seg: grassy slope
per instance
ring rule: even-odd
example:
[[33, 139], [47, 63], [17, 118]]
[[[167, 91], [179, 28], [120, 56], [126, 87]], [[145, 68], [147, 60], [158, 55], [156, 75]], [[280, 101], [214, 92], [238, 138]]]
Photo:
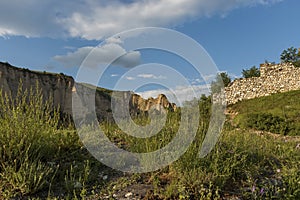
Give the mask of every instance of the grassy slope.
[[275, 94], [268, 96], [254, 99], [246, 100], [243, 101], [228, 107], [240, 112], [238, 113], [240, 114], [258, 112], [270, 112], [270, 113], [282, 116], [286, 115], [291, 118], [296, 118], [294, 119], [300, 120], [300, 112], [299, 114], [300, 106], [300, 89], [295, 91]]
[[239, 114], [234, 117], [234, 123], [244, 128], [243, 124], [247, 119], [247, 115], [256, 114], [262, 114], [266, 113], [271, 114], [274, 116], [277, 116], [281, 118], [285, 121], [289, 123], [289, 126], [292, 126], [293, 130], [293, 135], [300, 135], [298, 132], [300, 129], [300, 90], [296, 90], [298, 91], [293, 91], [282, 93], [275, 94], [268, 96], [254, 99], [246, 100], [237, 103], [228, 107], [231, 113]]

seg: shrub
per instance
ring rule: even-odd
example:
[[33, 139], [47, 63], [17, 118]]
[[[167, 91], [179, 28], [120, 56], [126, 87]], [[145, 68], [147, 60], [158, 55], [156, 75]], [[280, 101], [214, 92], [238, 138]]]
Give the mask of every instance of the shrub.
[[278, 133], [286, 135], [289, 131], [290, 130], [289, 123], [284, 119], [278, 116], [273, 115], [269, 113], [251, 113], [253, 114], [248, 114], [246, 118], [245, 126], [249, 128], [252, 128], [260, 130], [267, 131], [274, 133]]

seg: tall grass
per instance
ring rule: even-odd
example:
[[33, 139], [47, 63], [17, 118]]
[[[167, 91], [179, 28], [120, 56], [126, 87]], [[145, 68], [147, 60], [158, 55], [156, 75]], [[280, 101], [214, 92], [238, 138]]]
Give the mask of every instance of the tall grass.
[[22, 90], [22, 86], [20, 86], [16, 96], [14, 98], [9, 94], [0, 91], [0, 161], [1, 165], [0, 167], [1, 187], [3, 195], [18, 194], [22, 195], [34, 193], [44, 188], [51, 178], [55, 170], [47, 165], [43, 160], [47, 160], [48, 155], [52, 155], [54, 150], [55, 144], [53, 138], [58, 132], [58, 124], [59, 116], [57, 111], [53, 110], [52, 106], [49, 102], [44, 102], [40, 89]]
[[[52, 106], [51, 99], [44, 99], [41, 89], [37, 86], [28, 90], [23, 88], [21, 83], [16, 95], [13, 96], [0, 90], [0, 198], [23, 197], [36, 194], [41, 191], [45, 196], [45, 191], [51, 192], [53, 187], [61, 188], [67, 185], [62, 182], [70, 173], [70, 168], [73, 168], [72, 163], [79, 159], [81, 163], [85, 159], [79, 156], [84, 151], [80, 150], [82, 146], [76, 133], [72, 127], [68, 128], [62, 128], [61, 125], [59, 109]], [[73, 185], [82, 180], [86, 181], [87, 170], [82, 176], [76, 176], [76, 180]], [[87, 166], [81, 165], [83, 169], [89, 169]]]
[[[299, 185], [300, 161], [299, 149], [297, 149], [298, 140], [285, 140], [267, 135], [257, 135], [253, 130], [240, 130], [227, 123], [216, 146], [208, 156], [204, 158], [199, 158], [198, 154], [209, 123], [210, 109], [210, 99], [203, 98], [199, 103], [201, 110], [201, 117], [199, 123], [199, 128], [195, 139], [185, 154], [178, 160], [166, 168], [148, 174], [149, 180], [154, 185], [154, 195], [149, 199], [215, 199], [228, 198], [257, 199], [298, 199], [300, 195]], [[167, 123], [165, 127], [157, 135], [147, 139], [136, 139], [128, 136], [124, 133], [114, 124], [107, 124], [103, 125], [107, 135], [112, 139], [114, 138], [118, 141], [122, 141], [127, 149], [136, 152], [146, 152], [153, 151], [165, 145], [164, 141], [169, 141], [173, 138], [177, 131], [176, 127], [180, 113], [170, 113], [167, 119], [174, 123]]]

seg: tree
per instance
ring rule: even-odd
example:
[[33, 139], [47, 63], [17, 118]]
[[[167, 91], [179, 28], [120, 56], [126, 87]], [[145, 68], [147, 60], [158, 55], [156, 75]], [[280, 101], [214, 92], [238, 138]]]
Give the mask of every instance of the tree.
[[298, 50], [297, 49], [293, 47], [291, 47], [289, 48], [285, 50], [283, 50], [282, 54], [281, 52], [280, 58], [282, 62], [286, 63], [290, 62], [296, 65], [299, 63], [300, 57], [300, 53], [296, 51]]
[[260, 75], [260, 70], [255, 66], [251, 67], [250, 69], [244, 70], [243, 68], [242, 74], [244, 78], [257, 77], [261, 76]]
[[222, 72], [220, 73], [216, 76], [216, 80], [211, 82], [211, 89], [212, 93], [216, 93], [220, 92], [223, 87], [227, 87], [231, 82], [231, 78], [229, 76], [226, 72]]

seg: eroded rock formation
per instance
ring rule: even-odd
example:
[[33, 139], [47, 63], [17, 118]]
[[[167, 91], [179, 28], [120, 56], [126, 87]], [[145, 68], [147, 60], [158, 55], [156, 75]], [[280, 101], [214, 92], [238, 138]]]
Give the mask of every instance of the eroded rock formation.
[[160, 94], [157, 98], [153, 98], [151, 97], [147, 99], [144, 99], [140, 97], [142, 96], [135, 94], [133, 94], [132, 97], [132, 103], [131, 101], [132, 107], [133, 107], [140, 111], [144, 111], [142, 112], [148, 111], [152, 108], [158, 111], [162, 111], [166, 109], [173, 111], [177, 110], [176, 109], [176, 105], [174, 103], [170, 103], [167, 98], [164, 94]]
[[18, 89], [21, 83], [24, 89], [36, 88], [36, 83], [42, 89], [43, 97], [46, 99], [52, 99], [55, 106], [60, 106], [60, 110], [68, 112], [72, 109], [72, 89], [74, 85], [74, 80], [72, 77], [61, 74], [55, 74], [44, 72], [37, 72], [15, 67], [7, 63], [0, 63], [0, 88], [4, 91], [2, 92], [11, 93], [12, 97], [16, 96]]
[[[95, 112], [98, 120], [112, 119], [112, 113], [111, 100], [113, 91], [89, 85], [90, 84], [76, 83], [71, 76], [67, 76], [63, 74], [57, 74], [42, 72], [31, 71], [27, 69], [23, 69], [12, 66], [9, 64], [0, 62], [0, 87], [3, 92], [10, 93], [14, 98], [16, 95], [21, 81], [24, 89], [28, 89], [36, 87], [36, 83], [41, 88], [44, 98], [47, 100], [52, 99], [54, 107], [59, 105], [61, 112], [71, 115], [74, 112], [83, 116], [89, 113]], [[116, 103], [124, 105], [128, 104], [130, 115], [137, 115], [143, 112], [147, 112], [151, 109], [154, 109], [160, 112], [167, 110], [175, 111], [176, 105], [169, 102], [165, 95], [160, 95], [156, 98], [143, 99], [142, 97], [129, 91], [114, 91], [120, 97]], [[72, 95], [76, 95], [77, 98], [72, 102]]]

